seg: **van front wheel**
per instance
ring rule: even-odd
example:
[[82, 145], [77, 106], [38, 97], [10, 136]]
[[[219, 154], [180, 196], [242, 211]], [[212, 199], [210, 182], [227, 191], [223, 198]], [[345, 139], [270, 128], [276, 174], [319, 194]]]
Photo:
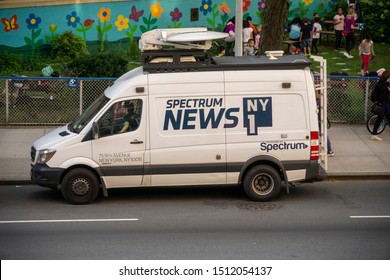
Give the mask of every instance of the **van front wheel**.
[[90, 171], [86, 169], [77, 168], [72, 170], [66, 174], [62, 182], [61, 187], [61, 192], [66, 201], [72, 204], [88, 204], [92, 202], [97, 198], [99, 191], [99, 182], [96, 176]]
[[269, 166], [265, 165], [261, 165], [251, 168], [244, 179], [244, 190], [247, 195], [251, 200], [258, 201], [268, 201], [274, 198], [279, 195], [281, 187], [281, 180], [280, 176], [275, 169]]

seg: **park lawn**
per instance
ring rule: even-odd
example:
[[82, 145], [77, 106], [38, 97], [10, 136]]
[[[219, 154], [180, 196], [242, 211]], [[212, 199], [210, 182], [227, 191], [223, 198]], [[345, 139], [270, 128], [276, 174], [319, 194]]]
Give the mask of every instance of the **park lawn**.
[[[358, 46], [361, 42], [357, 39], [355, 48], [351, 51], [352, 59], [347, 58], [343, 55], [344, 49], [340, 49], [340, 51], [336, 51], [333, 46], [332, 42], [330, 42], [326, 45], [319, 45], [319, 54], [317, 55], [324, 57], [327, 61], [327, 73], [328, 75], [333, 72], [344, 72], [351, 76], [360, 76], [361, 64], [361, 58], [358, 54]], [[388, 51], [389, 45], [382, 43], [374, 43], [374, 51], [377, 57], [377, 63], [370, 63], [369, 71], [375, 71], [381, 68], [385, 68], [385, 69], [390, 67], [390, 52]], [[317, 62], [313, 62], [314, 67], [318, 66]]]

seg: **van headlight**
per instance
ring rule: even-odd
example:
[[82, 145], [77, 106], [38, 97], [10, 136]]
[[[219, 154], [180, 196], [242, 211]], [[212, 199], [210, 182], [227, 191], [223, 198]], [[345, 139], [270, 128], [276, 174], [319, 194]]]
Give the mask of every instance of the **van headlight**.
[[40, 150], [38, 153], [37, 163], [40, 164], [42, 164], [48, 162], [54, 155], [56, 151], [57, 150], [51, 149], [43, 149], [45, 150]]

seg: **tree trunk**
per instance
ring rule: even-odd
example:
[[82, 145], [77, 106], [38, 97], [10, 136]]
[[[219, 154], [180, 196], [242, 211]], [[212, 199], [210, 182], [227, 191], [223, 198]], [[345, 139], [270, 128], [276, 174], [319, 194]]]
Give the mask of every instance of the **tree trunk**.
[[260, 47], [261, 53], [272, 50], [283, 50], [283, 42], [284, 30], [286, 22], [288, 18], [288, 13], [290, 2], [290, 0], [270, 0], [266, 2], [264, 10], [264, 17], [261, 38], [261, 45]]

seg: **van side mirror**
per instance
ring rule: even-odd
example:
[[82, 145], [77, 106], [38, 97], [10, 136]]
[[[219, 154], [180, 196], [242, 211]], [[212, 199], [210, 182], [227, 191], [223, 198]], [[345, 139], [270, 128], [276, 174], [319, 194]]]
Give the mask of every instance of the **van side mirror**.
[[94, 122], [92, 126], [92, 138], [94, 139], [98, 139], [99, 137], [99, 127], [97, 122]]

